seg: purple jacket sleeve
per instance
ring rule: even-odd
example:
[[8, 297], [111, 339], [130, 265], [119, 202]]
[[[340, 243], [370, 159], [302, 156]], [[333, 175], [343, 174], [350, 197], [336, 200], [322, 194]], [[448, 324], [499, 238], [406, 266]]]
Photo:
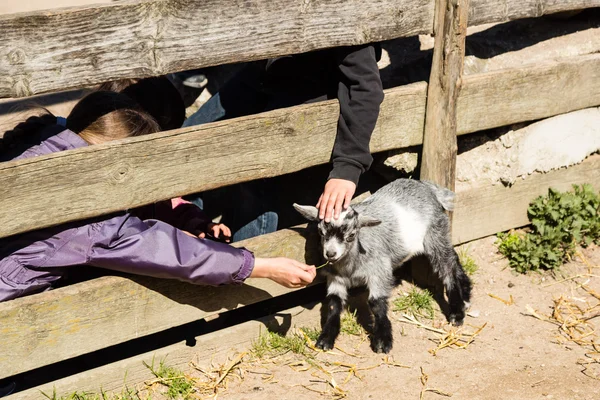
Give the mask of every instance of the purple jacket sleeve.
[[254, 259], [253, 254], [244, 249], [238, 249], [229, 245], [208, 240], [191, 237], [170, 225], [158, 220], [142, 220], [130, 215], [114, 218], [92, 226], [92, 237], [87, 264], [108, 269], [148, 276], [176, 279], [190, 283], [216, 286], [227, 284], [241, 284], [253, 271]]
[[123, 215], [62, 232], [51, 239], [53, 251], [42, 258], [37, 256], [29, 256], [28, 265], [47, 268], [51, 267], [84, 264], [122, 272], [155, 277], [175, 279], [196, 284], [215, 286], [229, 284], [240, 284], [251, 274], [254, 264], [254, 256], [249, 251], [209, 240], [194, 238], [166, 223], [156, 220], [142, 220], [128, 213]]

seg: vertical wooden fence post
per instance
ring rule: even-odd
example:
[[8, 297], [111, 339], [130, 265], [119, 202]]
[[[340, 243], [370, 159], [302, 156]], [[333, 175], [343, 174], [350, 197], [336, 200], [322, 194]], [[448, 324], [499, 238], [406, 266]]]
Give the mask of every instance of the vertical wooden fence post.
[[[456, 103], [461, 86], [469, 5], [469, 0], [436, 0], [434, 27], [434, 44], [432, 65], [428, 87], [420, 178], [434, 182], [451, 190], [455, 189], [455, 178], [457, 147]], [[440, 279], [434, 274], [430, 265], [422, 256], [413, 260], [411, 264], [411, 273], [413, 281], [420, 286], [434, 288], [434, 293], [443, 293], [443, 285]]]
[[462, 77], [469, 4], [469, 0], [437, 0], [435, 13], [434, 32], [435, 37], [432, 66], [428, 88], [421, 170], [421, 179], [427, 179], [454, 191], [457, 148], [457, 140], [456, 103], [461, 84]]

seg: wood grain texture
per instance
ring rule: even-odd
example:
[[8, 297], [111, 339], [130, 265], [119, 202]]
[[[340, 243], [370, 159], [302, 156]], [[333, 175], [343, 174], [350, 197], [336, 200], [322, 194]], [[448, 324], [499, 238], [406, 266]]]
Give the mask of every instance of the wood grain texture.
[[[289, 173], [312, 166], [329, 162], [336, 134], [339, 109], [337, 101], [328, 101], [270, 112], [226, 121], [135, 138], [14, 162], [0, 163], [0, 187], [4, 188], [0, 201], [0, 237], [54, 224], [85, 218], [243, 181]], [[371, 150], [375, 152], [418, 144], [422, 139], [425, 103], [425, 82], [385, 91], [386, 98], [381, 107], [380, 116], [371, 141]], [[40, 202], [40, 193], [44, 194], [44, 201]]]
[[524, 121], [531, 121], [594, 106], [600, 105], [600, 54], [592, 54], [559, 61], [552, 61], [525, 68], [516, 68], [465, 76], [457, 105], [458, 135]]
[[532, 18], [564, 11], [576, 10], [600, 6], [600, 0], [470, 0], [469, 25], [473, 26], [487, 23], [502, 22], [525, 18]]
[[[173, 281], [138, 278], [134, 280], [118, 277], [105, 277], [94, 280], [0, 304], [0, 378], [118, 343], [212, 315], [219, 312], [282, 294], [289, 291], [267, 280], [250, 280], [245, 286], [213, 288], [195, 286]], [[526, 213], [529, 202], [539, 195], [545, 194], [550, 186], [565, 191], [573, 184], [590, 183], [600, 190], [600, 156], [592, 156], [581, 164], [544, 174], [534, 174], [508, 188], [502, 186], [482, 185], [458, 193], [453, 228], [453, 243], [459, 244], [505, 230], [528, 224]], [[261, 256], [283, 256], [314, 262], [318, 256], [318, 243], [314, 232], [305, 233], [301, 228], [285, 230], [239, 243]], [[138, 366], [131, 369], [136, 377], [144, 376], [143, 368]], [[112, 384], [120, 384], [118, 377], [112, 376]], [[134, 365], [128, 361], [117, 366]], [[90, 307], [94, 307], [94, 313], [89, 312]]]
[[[131, 0], [115, 3], [0, 16], [0, 97], [20, 97], [53, 91], [84, 87], [107, 81], [129, 77], [145, 77], [207, 66], [261, 59], [344, 45], [353, 45], [433, 32], [434, 0], [336, 0], [322, 1], [300, 0], [210, 0]], [[561, 11], [600, 6], [600, 0], [472, 0], [468, 19], [472, 25], [538, 16]]]
[[[136, 138], [20, 161], [0, 164], [0, 187], [4, 188], [0, 201], [0, 237], [111, 212], [247, 180], [279, 175], [328, 162], [335, 135], [339, 109], [335, 100], [285, 109], [227, 121]], [[543, 118], [576, 110], [600, 105], [600, 55], [596, 54], [522, 69], [504, 70], [464, 77], [457, 107], [457, 129], [459, 134]], [[385, 91], [386, 95], [371, 143], [371, 151], [376, 152], [421, 144], [424, 120], [426, 84], [418, 83]], [[44, 199], [40, 202], [40, 193], [44, 193]]]
[[457, 115], [456, 111], [457, 99], [460, 91], [463, 69], [469, 0], [438, 0], [436, 7], [436, 20], [434, 25], [435, 37], [432, 66], [428, 88], [422, 154], [422, 159], [420, 177], [454, 191], [455, 182], [457, 147]]
[[433, 3], [429, 0], [331, 0], [325, 1], [291, 0], [131, 0], [110, 4], [0, 16], [0, 97], [21, 97], [45, 92], [85, 86], [127, 77], [145, 77], [202, 67], [262, 59], [332, 47], [367, 43], [431, 32], [433, 17]]
[[198, 365], [207, 367], [214, 358], [216, 364], [223, 358], [232, 355], [235, 350], [242, 352], [250, 348], [255, 339], [268, 328], [284, 334], [290, 327], [319, 327], [320, 306], [316, 306], [311, 309], [301, 307], [297, 307], [279, 312], [274, 316], [256, 321], [251, 321], [222, 330], [204, 335], [195, 338], [195, 345], [191, 347], [185, 343], [176, 344], [77, 374], [46, 384], [20, 392], [8, 397], [7, 400], [37, 400], [41, 399], [40, 391], [52, 395], [54, 387], [58, 396], [65, 396], [75, 392], [86, 392], [99, 393], [101, 389], [109, 393], [120, 393], [124, 387], [135, 388], [139, 383], [156, 378], [143, 363], [151, 365], [152, 361], [156, 363], [166, 358], [166, 364], [183, 371], [187, 371], [190, 361], [195, 361]]
[[[244, 285], [216, 287], [200, 286], [164, 279], [108, 276], [27, 297], [0, 303], [0, 379], [22, 372], [101, 349], [133, 339], [287, 293], [293, 291], [266, 279], [248, 279]], [[289, 229], [254, 238], [235, 244], [252, 250], [258, 257], [273, 257], [284, 256], [313, 263], [320, 259], [316, 248], [305, 250], [304, 229]], [[311, 232], [312, 242], [317, 243], [316, 232]]]
[[470, 189], [458, 192], [453, 228], [453, 242], [458, 244], [529, 224], [527, 216], [527, 209], [530, 202], [540, 195], [545, 195], [550, 187], [563, 191], [570, 190], [573, 184], [589, 183], [600, 191], [600, 155], [593, 155], [580, 164], [542, 174], [536, 173], [516, 182], [513, 186], [509, 187], [488, 184], [476, 186]]

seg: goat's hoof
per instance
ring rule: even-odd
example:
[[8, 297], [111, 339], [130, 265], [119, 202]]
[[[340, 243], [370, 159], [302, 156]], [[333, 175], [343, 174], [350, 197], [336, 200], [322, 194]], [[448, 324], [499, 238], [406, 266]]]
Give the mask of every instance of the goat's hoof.
[[374, 336], [371, 341], [371, 349], [376, 353], [384, 353], [386, 354], [390, 352], [393, 346], [393, 339], [391, 338], [379, 337], [375, 338]]
[[329, 339], [320, 337], [317, 341], [315, 345], [316, 347], [325, 351], [326, 351], [330, 350], [334, 348], [334, 340]]
[[450, 323], [455, 326], [462, 326], [464, 321], [464, 312], [461, 317], [461, 315], [453, 314], [450, 315], [449, 320]]

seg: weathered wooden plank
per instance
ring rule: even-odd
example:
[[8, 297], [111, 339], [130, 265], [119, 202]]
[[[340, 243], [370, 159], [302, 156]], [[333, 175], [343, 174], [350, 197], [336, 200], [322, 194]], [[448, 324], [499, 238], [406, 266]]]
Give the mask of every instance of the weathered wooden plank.
[[467, 27], [468, 5], [470, 0], [438, 0], [436, 5], [435, 38], [432, 66], [428, 89], [423, 142], [421, 170], [420, 175], [421, 179], [429, 180], [454, 191], [455, 181], [457, 146], [457, 121], [456, 106], [461, 84]]
[[[216, 287], [198, 286], [170, 280], [141, 277], [128, 278], [109, 276], [14, 300], [0, 303], [0, 379], [12, 375], [107, 347], [226, 311], [281, 295], [293, 291], [266, 279], [248, 279], [244, 285]], [[285, 230], [244, 241], [236, 245], [247, 247], [260, 257], [271, 257], [284, 256], [313, 263], [321, 258], [313, 251], [305, 252], [303, 230]]]
[[[285, 109], [243, 118], [136, 138], [21, 161], [0, 164], [0, 187], [4, 188], [0, 201], [0, 237], [146, 204], [152, 202], [247, 180], [284, 174], [328, 162], [336, 131], [338, 108], [335, 100]], [[542, 64], [522, 70], [512, 69], [465, 77], [457, 106], [459, 134], [541, 118], [600, 105], [600, 55], [596, 54], [564, 61]], [[418, 83], [387, 91], [371, 144], [371, 152], [422, 144], [426, 84]], [[40, 202], [40, 192], [45, 197]]]
[[596, 7], [600, 7], [600, 1], [596, 0], [471, 0], [470, 10], [468, 19], [471, 26], [497, 22], [504, 22], [517, 19], [538, 17], [559, 12]]
[[465, 76], [457, 105], [458, 135], [524, 121], [530, 121], [598, 105], [600, 104], [600, 54], [586, 55], [561, 61], [552, 61], [525, 68], [517, 68]]
[[459, 191], [457, 197], [457, 205], [454, 213], [453, 236], [453, 243], [462, 243], [528, 224], [527, 209], [530, 202], [538, 196], [547, 194], [548, 188], [552, 187], [559, 190], [570, 190], [572, 185], [587, 183], [591, 184], [600, 191], [600, 156], [596, 155], [590, 157], [580, 164], [542, 174], [536, 173], [516, 182], [513, 186], [509, 187], [488, 184], [476, 186], [467, 190]]
[[138, 0], [84, 7], [0, 16], [0, 97], [19, 97], [51, 91], [86, 86], [126, 77], [143, 77], [208, 66], [261, 59], [331, 47], [366, 43], [430, 32], [433, 18], [433, 3], [429, 0], [340, 0], [318, 1], [296, 0], [196, 0], [184, 1]]
[[[0, 304], [0, 378], [70, 357], [211, 315], [226, 310], [288, 292], [288, 290], [267, 281], [252, 280], [248, 283], [253, 286], [213, 288], [199, 287], [167, 280], [139, 279], [133, 280], [116, 277], [107, 277]], [[505, 230], [528, 224], [526, 213], [529, 202], [552, 187], [562, 190], [570, 189], [571, 184], [591, 183], [600, 190], [600, 156], [593, 156], [578, 165], [544, 174], [534, 174], [510, 187], [482, 185], [458, 192], [458, 200], [454, 218], [453, 243], [459, 244]], [[317, 241], [307, 247], [303, 229], [290, 229], [250, 240], [241, 244], [263, 256], [285, 256], [315, 262]], [[91, 305], [95, 313], [88, 312]], [[46, 350], [52, 345], [52, 353]]]
[[[332, 147], [335, 139], [339, 108], [337, 101], [328, 101], [231, 120], [121, 141], [14, 162], [0, 164], [0, 187], [4, 188], [0, 201], [0, 237], [32, 229], [133, 207], [158, 200], [201, 191], [259, 177], [276, 176], [329, 162]], [[421, 143], [425, 103], [425, 83], [419, 83], [387, 91], [370, 147], [374, 152]], [[40, 192], [44, 194], [44, 203], [39, 202]]]
[[109, 3], [113, 0], [53, 0], [50, 2], [43, 0], [29, 0], [25, 1], [21, 0], [3, 0], [0, 4], [0, 14], [11, 14], [25, 12], [30, 12], [64, 7], [83, 6], [102, 3]]
[[[201, 366], [205, 366], [213, 360], [220, 363], [222, 358], [232, 355], [235, 350], [242, 352], [250, 348], [252, 343], [267, 327], [278, 332], [285, 333], [287, 327], [319, 327], [320, 313], [320, 307], [306, 308], [300, 306], [279, 312], [275, 315], [258, 321], [250, 321], [215, 332], [200, 336], [195, 338], [195, 345], [191, 347], [185, 343], [176, 344], [77, 374], [33, 388], [9, 396], [6, 400], [39, 400], [42, 392], [51, 395], [55, 389], [58, 396], [66, 396], [74, 392], [87, 392], [98, 393], [102, 390], [108, 393], [113, 392], [120, 393], [124, 387], [135, 388], [140, 383], [155, 378], [143, 363], [151, 364], [154, 359], [155, 364], [161, 360], [166, 359], [166, 364], [184, 371], [188, 370], [190, 361], [195, 361]], [[280, 327], [274, 326], [275, 321]]]
[[[261, 59], [343, 45], [352, 45], [432, 32], [434, 2], [430, 0], [332, 0], [324, 2], [301, 0], [253, 0], [199, 1], [130, 0], [110, 4], [0, 16], [0, 97], [20, 97], [47, 92], [88, 86], [106, 81], [129, 77], [143, 77], [208, 66]], [[600, 0], [476, 0], [472, 2], [469, 19], [472, 25], [530, 17], [561, 11], [600, 6]]]

